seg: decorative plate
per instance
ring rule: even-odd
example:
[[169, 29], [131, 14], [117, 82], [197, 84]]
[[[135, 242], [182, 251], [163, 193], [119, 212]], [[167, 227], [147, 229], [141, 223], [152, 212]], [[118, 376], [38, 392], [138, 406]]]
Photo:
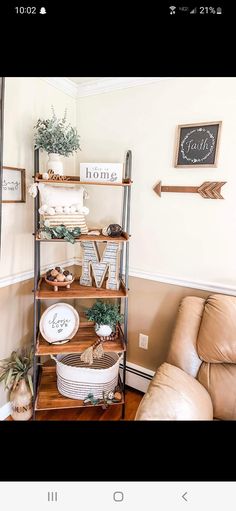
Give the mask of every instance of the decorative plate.
[[77, 311], [71, 306], [65, 303], [57, 303], [47, 308], [41, 317], [40, 322], [39, 328], [42, 335], [47, 342], [55, 344], [62, 344], [69, 341], [76, 333], [79, 327], [79, 315]]

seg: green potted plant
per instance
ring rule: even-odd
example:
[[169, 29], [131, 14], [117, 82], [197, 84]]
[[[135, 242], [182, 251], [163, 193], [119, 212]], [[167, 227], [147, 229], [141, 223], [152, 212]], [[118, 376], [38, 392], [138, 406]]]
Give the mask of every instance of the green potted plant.
[[67, 114], [66, 110], [63, 118], [59, 118], [56, 116], [53, 106], [52, 109], [52, 117], [49, 119], [41, 119], [39, 118], [34, 128], [36, 130], [35, 135], [35, 148], [44, 150], [49, 154], [48, 166], [48, 170], [52, 170], [56, 174], [63, 175], [63, 164], [61, 160], [61, 156], [67, 157], [80, 148], [80, 142], [78, 133], [76, 128], [72, 127], [71, 124], [66, 122]]
[[115, 329], [117, 323], [122, 321], [123, 317], [123, 314], [120, 314], [118, 305], [114, 304], [110, 302], [106, 302], [101, 300], [97, 300], [91, 308], [87, 309], [85, 313], [87, 318], [91, 321], [95, 322], [95, 330], [97, 335], [105, 337], [110, 335]]
[[12, 411], [11, 415], [14, 420], [29, 420], [33, 413], [32, 399], [33, 393], [32, 375], [30, 373], [33, 363], [33, 350], [24, 350], [21, 352], [12, 351], [10, 357], [0, 361], [0, 382], [4, 381], [6, 389], [10, 390], [10, 399], [12, 407]]

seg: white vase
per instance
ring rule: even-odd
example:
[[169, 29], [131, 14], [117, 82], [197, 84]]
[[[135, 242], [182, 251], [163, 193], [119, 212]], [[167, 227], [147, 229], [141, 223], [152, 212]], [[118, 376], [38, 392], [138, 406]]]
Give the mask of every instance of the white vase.
[[95, 327], [95, 331], [98, 336], [105, 336], [103, 337], [109, 336], [112, 332], [112, 328], [108, 325], [100, 325], [96, 324]]
[[27, 421], [32, 417], [33, 413], [33, 408], [31, 391], [26, 383], [25, 379], [21, 379], [15, 390], [11, 392], [10, 397], [12, 408], [11, 417], [12, 415], [13, 420], [17, 421]]
[[61, 160], [61, 155], [60, 155], [56, 153], [49, 153], [49, 157], [47, 165], [47, 169], [48, 171], [51, 170], [56, 174], [63, 175], [63, 163]]

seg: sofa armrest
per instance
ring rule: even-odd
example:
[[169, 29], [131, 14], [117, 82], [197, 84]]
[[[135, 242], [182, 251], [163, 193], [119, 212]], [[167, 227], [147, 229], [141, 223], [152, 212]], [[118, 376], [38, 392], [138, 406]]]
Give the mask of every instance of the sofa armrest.
[[179, 368], [167, 363], [165, 363], [160, 366], [149, 385], [147, 392], [143, 398], [136, 413], [135, 420], [213, 420], [213, 405], [209, 394], [205, 388], [194, 378]]

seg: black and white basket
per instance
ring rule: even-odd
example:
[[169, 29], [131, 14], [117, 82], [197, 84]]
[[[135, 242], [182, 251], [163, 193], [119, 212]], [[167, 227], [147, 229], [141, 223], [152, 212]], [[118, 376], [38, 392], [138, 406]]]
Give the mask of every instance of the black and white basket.
[[101, 359], [94, 359], [93, 364], [89, 366], [80, 360], [80, 355], [76, 354], [58, 355], [57, 357], [51, 356], [56, 362], [57, 370], [57, 386], [59, 393], [66, 397], [83, 400], [87, 397], [89, 393], [93, 394], [94, 398], [99, 399], [103, 399], [103, 392], [115, 391], [114, 390], [118, 383], [119, 365], [121, 357], [116, 353], [110, 352], [112, 353], [105, 353]]

